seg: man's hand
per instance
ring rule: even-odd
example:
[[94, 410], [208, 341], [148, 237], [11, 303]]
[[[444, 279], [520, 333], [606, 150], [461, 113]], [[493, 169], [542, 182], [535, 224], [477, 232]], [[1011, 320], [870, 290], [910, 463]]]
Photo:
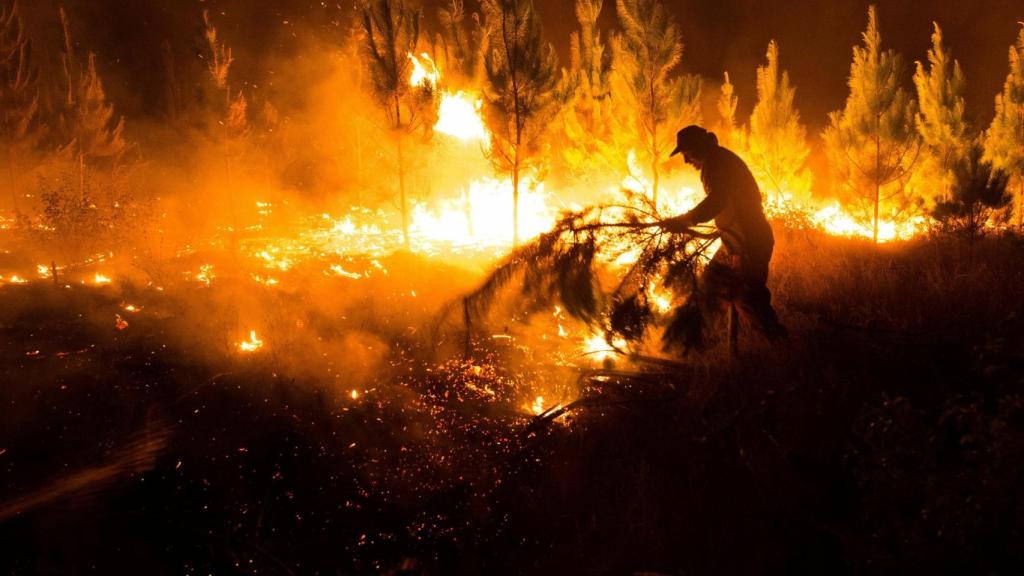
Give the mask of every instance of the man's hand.
[[672, 233], [682, 233], [687, 231], [694, 224], [687, 214], [683, 215], [661, 221], [659, 225], [664, 231]]

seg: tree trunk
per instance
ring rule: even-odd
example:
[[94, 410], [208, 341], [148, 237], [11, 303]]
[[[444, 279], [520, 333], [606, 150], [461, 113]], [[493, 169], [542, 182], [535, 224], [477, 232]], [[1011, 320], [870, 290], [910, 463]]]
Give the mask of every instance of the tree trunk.
[[660, 182], [659, 158], [657, 152], [657, 124], [652, 125], [652, 137], [651, 146], [652, 162], [651, 166], [652, 172], [652, 200], [655, 216], [658, 212], [658, 198]]
[[881, 164], [880, 141], [880, 136], [875, 135], [876, 151], [876, 164], [874, 176], [875, 189], [874, 193], [873, 234], [873, 243], [878, 245], [879, 215], [880, 194], [881, 182]]
[[1019, 178], [1018, 212], [1017, 217], [1017, 222], [1018, 232], [1024, 232], [1024, 173]]
[[513, 167], [513, 247], [515, 248], [519, 246], [519, 207], [518, 205], [519, 197], [520, 171], [518, 155]]
[[652, 201], [656, 215], [658, 211], [658, 198], [660, 182], [659, 159], [655, 156], [652, 162]]
[[880, 184], [876, 179], [875, 187], [873, 219], [873, 243], [878, 244], [879, 220], [880, 188]]
[[409, 222], [406, 190], [404, 153], [402, 139], [400, 134], [398, 142], [398, 170], [400, 194], [400, 206], [402, 223], [403, 241], [403, 245], [406, 250], [411, 250], [411, 246], [409, 234]]
[[78, 186], [79, 200], [80, 204], [84, 204], [85, 168], [84, 155], [79, 147], [78, 164], [79, 179]]
[[19, 210], [17, 196], [17, 192], [16, 173], [14, 155], [13, 144], [8, 144], [8, 164], [10, 184], [10, 191], [12, 202], [12, 208], [13, 212], [17, 217]]

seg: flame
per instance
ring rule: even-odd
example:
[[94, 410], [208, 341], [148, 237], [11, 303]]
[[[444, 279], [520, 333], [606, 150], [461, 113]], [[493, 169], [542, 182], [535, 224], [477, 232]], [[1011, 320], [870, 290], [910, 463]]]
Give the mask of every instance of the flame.
[[[836, 202], [818, 210], [810, 217], [812, 222], [819, 228], [831, 235], [847, 237], [856, 237], [868, 239], [873, 239], [873, 222], [863, 222], [852, 217]], [[913, 216], [902, 221], [880, 218], [878, 224], [878, 242], [888, 242], [896, 240], [908, 240], [924, 232], [927, 226], [925, 218], [921, 216]]]
[[129, 323], [122, 318], [120, 314], [115, 314], [115, 328], [120, 331], [125, 329], [129, 327]]
[[544, 404], [544, 400], [543, 396], [537, 396], [534, 401], [530, 408], [535, 415], [539, 415], [545, 412]]
[[614, 358], [617, 354], [615, 348], [624, 349], [627, 345], [624, 339], [618, 338], [613, 339], [612, 343], [614, 347], [610, 346], [603, 335], [599, 334], [592, 334], [584, 339], [581, 349], [583, 354], [594, 361], [600, 362]]
[[435, 88], [440, 78], [440, 74], [435, 64], [428, 54], [422, 52], [419, 57], [409, 52], [408, 56], [413, 68], [410, 77], [410, 85], [414, 87], [423, 87], [428, 84]]
[[38, 275], [42, 278], [50, 278], [52, 272], [50, 267], [40, 263], [37, 267], [37, 271]]
[[445, 92], [442, 98], [439, 109], [439, 118], [434, 128], [436, 132], [442, 133], [467, 142], [474, 141], [489, 142], [489, 137], [480, 113], [482, 101], [479, 97], [472, 97], [460, 91], [454, 94]]
[[249, 334], [249, 339], [238, 344], [239, 349], [243, 352], [253, 352], [263, 347], [264, 342], [258, 338], [255, 330], [251, 330]]
[[130, 313], [137, 313], [142, 310], [142, 307], [131, 304], [125, 304], [121, 306], [123, 310]]
[[28, 281], [22, 278], [15, 273], [8, 278], [8, 282], [12, 284], [26, 284]]
[[352, 389], [349, 395], [352, 400], [357, 400], [360, 398], [360, 394], [358, 390], [354, 389]]
[[653, 305], [656, 311], [662, 314], [668, 313], [672, 308], [673, 295], [668, 289], [660, 288], [653, 284], [648, 287], [648, 299]]
[[[512, 183], [510, 179], [499, 180], [485, 177], [470, 183], [459, 200], [441, 200], [432, 209], [420, 204], [415, 207], [412, 222], [412, 233], [428, 246], [432, 243], [443, 242], [458, 246], [495, 247], [506, 247], [511, 245], [513, 237], [512, 208]], [[529, 179], [524, 179], [520, 185], [519, 210], [519, 234], [521, 239], [529, 240], [550, 229], [557, 222], [558, 211], [549, 204], [543, 183], [538, 184]]]
[[113, 280], [109, 277], [99, 273], [94, 274], [94, 283], [98, 285], [111, 284]]

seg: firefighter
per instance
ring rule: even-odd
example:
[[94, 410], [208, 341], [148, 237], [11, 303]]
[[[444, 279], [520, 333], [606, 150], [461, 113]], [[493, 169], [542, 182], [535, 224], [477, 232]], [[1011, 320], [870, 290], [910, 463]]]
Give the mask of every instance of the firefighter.
[[721, 235], [722, 245], [705, 270], [696, 296], [679, 310], [675, 330], [679, 330], [685, 348], [701, 348], [703, 344], [703, 320], [705, 314], [716, 314], [733, 303], [742, 315], [770, 340], [783, 338], [787, 335], [771, 303], [771, 294], [766, 284], [774, 245], [773, 231], [764, 214], [760, 190], [748, 167], [734, 152], [720, 146], [714, 133], [692, 124], [677, 133], [677, 145], [670, 156], [682, 154], [684, 161], [699, 170], [706, 198], [689, 212], [663, 221], [660, 226], [668, 232], [683, 233], [693, 226], [713, 220]]

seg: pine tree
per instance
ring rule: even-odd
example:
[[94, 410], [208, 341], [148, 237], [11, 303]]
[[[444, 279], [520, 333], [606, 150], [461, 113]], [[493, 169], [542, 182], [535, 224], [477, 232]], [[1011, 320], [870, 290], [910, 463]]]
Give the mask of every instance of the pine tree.
[[224, 175], [224, 189], [227, 196], [232, 224], [230, 238], [232, 251], [237, 250], [237, 233], [240, 228], [233, 184], [233, 158], [236, 153], [238, 143], [245, 135], [247, 120], [246, 115], [247, 103], [241, 90], [233, 97], [230, 82], [230, 70], [234, 60], [232, 49], [220, 39], [218, 31], [211, 21], [207, 9], [202, 14], [207, 50], [205, 56], [208, 74], [216, 90], [223, 93], [223, 105], [217, 108], [218, 123], [223, 129], [220, 143], [223, 149]]
[[541, 23], [531, 0], [484, 0], [482, 6], [491, 35], [490, 43], [491, 49], [486, 58], [485, 120], [493, 137], [488, 155], [494, 167], [511, 175], [513, 186], [513, 244], [519, 245], [518, 202], [523, 171], [538, 165], [545, 134], [559, 107], [556, 89], [559, 79], [557, 58], [553, 47], [543, 41]]
[[563, 157], [570, 170], [575, 176], [584, 178], [597, 172], [607, 164], [607, 148], [615, 139], [613, 119], [614, 111], [611, 96], [611, 52], [597, 25], [597, 19], [603, 7], [603, 0], [577, 0], [575, 8], [579, 29], [570, 36], [570, 64], [565, 80], [566, 90], [570, 92], [569, 101], [561, 116], [564, 141], [562, 148]]
[[681, 59], [684, 47], [681, 33], [659, 0], [617, 0], [617, 12], [623, 28], [623, 33], [612, 41], [616, 82], [615, 92], [630, 116], [631, 131], [636, 149], [651, 172], [652, 184], [651, 199], [656, 206], [662, 167], [674, 145], [676, 131], [683, 126], [700, 122], [700, 77], [693, 75], [671, 77]]
[[1016, 44], [1009, 48], [1009, 71], [1002, 92], [995, 97], [995, 116], [985, 136], [986, 158], [1011, 175], [1018, 187], [1017, 206], [1017, 225], [1019, 230], [1024, 230], [1024, 22]]
[[829, 125], [823, 135], [836, 179], [857, 195], [867, 199], [872, 210], [873, 238], [877, 244], [880, 205], [903, 193], [903, 181], [910, 173], [920, 150], [915, 124], [916, 109], [912, 100], [901, 86], [900, 78], [903, 71], [902, 59], [891, 50], [882, 50], [875, 6], [870, 6], [867, 30], [862, 34], [864, 45], [854, 47], [849, 81], [850, 93], [844, 109], [830, 114]]
[[435, 49], [436, 58], [441, 69], [443, 69], [449, 82], [454, 82], [459, 85], [478, 86], [483, 82], [484, 70], [484, 60], [489, 44], [489, 33], [482, 24], [478, 13], [473, 13], [467, 18], [463, 0], [449, 0], [448, 4], [439, 10], [438, 16], [442, 31], [438, 36], [439, 49]]
[[974, 240], [984, 229], [987, 222], [994, 211], [1002, 209], [1011, 202], [1012, 198], [1008, 191], [1009, 175], [1000, 169], [993, 167], [992, 163], [983, 159], [983, 147], [981, 143], [971, 143], [951, 166], [953, 177], [950, 197], [937, 203], [932, 215], [949, 231], [966, 235], [969, 240]]
[[123, 137], [124, 117], [115, 118], [114, 108], [107, 100], [103, 85], [97, 71], [95, 54], [89, 53], [84, 67], [74, 54], [69, 22], [63, 7], [60, 11], [65, 43], [62, 59], [66, 93], [61, 119], [62, 132], [64, 139], [63, 150], [75, 158], [78, 170], [78, 193], [80, 200], [84, 200], [86, 193], [86, 169], [94, 162], [104, 162], [115, 164], [123, 155], [129, 146]]
[[916, 117], [916, 126], [922, 141], [926, 174], [940, 183], [942, 200], [948, 199], [953, 177], [953, 168], [962, 157], [967, 139], [967, 125], [964, 117], [965, 105], [963, 94], [965, 83], [959, 62], [952, 59], [949, 51], [943, 46], [941, 29], [935, 22], [931, 48], [928, 52], [928, 68], [920, 61], [916, 62], [914, 81], [917, 91], [919, 112]]
[[412, 73], [412, 59], [419, 41], [421, 12], [410, 0], [362, 0], [361, 6], [365, 39], [364, 52], [369, 62], [373, 95], [384, 112], [389, 128], [393, 132], [396, 144], [400, 207], [402, 220], [403, 242], [406, 249], [410, 249], [409, 218], [406, 184], [407, 170], [405, 148], [407, 136], [420, 127], [431, 128], [430, 118], [436, 115], [436, 86], [427, 80], [414, 87], [410, 81]]
[[767, 196], [774, 196], [775, 202], [782, 202], [787, 193], [809, 194], [810, 188], [810, 175], [806, 168], [806, 162], [810, 151], [807, 141], [805, 129], [794, 103], [796, 89], [791, 85], [788, 73], [780, 68], [778, 44], [774, 40], [769, 43], [766, 54], [766, 64], [758, 67], [756, 81], [758, 100], [751, 114], [749, 136], [746, 149], [746, 155], [753, 173]]
[[735, 133], [737, 128], [735, 115], [738, 105], [738, 98], [735, 94], [734, 90], [734, 86], [731, 82], [729, 74], [726, 70], [724, 73], [723, 83], [721, 87], [721, 93], [716, 105], [720, 119], [717, 130], [717, 135], [719, 140], [722, 145], [730, 148], [738, 148], [741, 143]]
[[216, 27], [211, 23], [208, 10], [204, 10], [202, 14], [204, 29], [204, 36], [207, 42], [208, 53], [207, 64], [207, 70], [216, 87], [225, 92], [225, 102], [230, 106], [231, 96], [230, 87], [228, 83], [230, 68], [234, 61], [232, 49], [220, 40]]
[[27, 154], [39, 139], [41, 130], [38, 123], [39, 99], [38, 76], [31, 62], [31, 43], [24, 33], [17, 3], [13, 0], [4, 0], [0, 5], [0, 137], [6, 150], [12, 211], [19, 212], [17, 178]]

